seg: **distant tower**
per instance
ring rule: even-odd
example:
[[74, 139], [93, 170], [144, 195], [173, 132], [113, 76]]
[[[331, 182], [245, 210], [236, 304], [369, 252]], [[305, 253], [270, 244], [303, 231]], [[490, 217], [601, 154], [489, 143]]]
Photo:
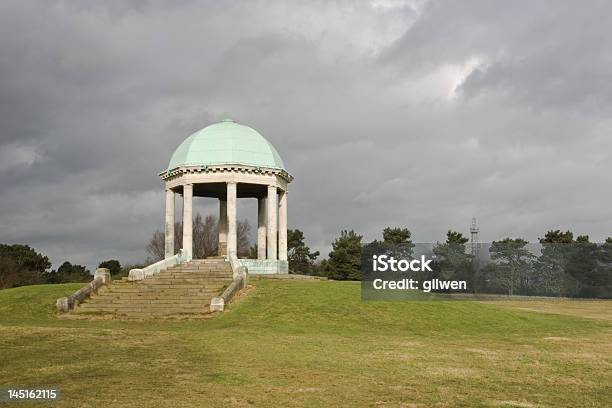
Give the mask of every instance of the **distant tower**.
[[473, 217], [472, 220], [470, 228], [471, 240], [470, 244], [471, 248], [471, 253], [475, 259], [478, 255], [479, 246], [478, 241], [478, 237], [479, 229], [477, 225], [477, 222], [475, 217]]

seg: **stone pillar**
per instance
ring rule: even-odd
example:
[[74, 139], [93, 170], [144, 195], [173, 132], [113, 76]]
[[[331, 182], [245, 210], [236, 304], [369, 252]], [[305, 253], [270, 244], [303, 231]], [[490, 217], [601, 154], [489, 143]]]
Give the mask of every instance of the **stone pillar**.
[[266, 207], [265, 209], [266, 202], [266, 198], [262, 197], [258, 199], [258, 216], [257, 239], [257, 259], [266, 259]]
[[228, 235], [227, 230], [228, 226], [227, 221], [227, 200], [224, 198], [220, 198], [219, 201], [220, 204], [219, 209], [219, 221], [218, 226], [219, 230], [218, 247], [218, 256], [225, 256], [227, 253], [227, 239]]
[[278, 256], [279, 260], [283, 261], [287, 261], [287, 191], [281, 191], [280, 195], [279, 204], [278, 237]]
[[227, 238], [227, 254], [233, 254], [237, 256], [237, 237], [236, 212], [237, 190], [237, 186], [235, 182], [227, 182], [227, 223], [228, 227]]
[[111, 277], [110, 270], [107, 268], [97, 268], [94, 274], [94, 280], [98, 278], [101, 278], [104, 285], [109, 285], [111, 282]]
[[186, 255], [190, 258], [193, 256], [192, 245], [192, 231], [193, 225], [192, 210], [193, 184], [185, 184], [183, 187], [183, 249]]
[[174, 192], [170, 189], [166, 189], [166, 202], [165, 225], [165, 259], [169, 258], [173, 256], [175, 251], [174, 244], [174, 235], [175, 201]]
[[277, 192], [276, 186], [268, 186], [267, 203], [267, 259], [272, 260], [277, 260]]

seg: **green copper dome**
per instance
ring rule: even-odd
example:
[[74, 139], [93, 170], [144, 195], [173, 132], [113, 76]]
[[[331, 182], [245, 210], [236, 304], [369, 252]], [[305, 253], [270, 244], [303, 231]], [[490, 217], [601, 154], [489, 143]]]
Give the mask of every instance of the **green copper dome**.
[[168, 170], [181, 166], [199, 166], [229, 164], [234, 164], [279, 169], [284, 170], [284, 165], [282, 160], [275, 148], [258, 132], [251, 127], [239, 124], [230, 119], [226, 119], [221, 122], [212, 124], [194, 133], [179, 145], [170, 159]]

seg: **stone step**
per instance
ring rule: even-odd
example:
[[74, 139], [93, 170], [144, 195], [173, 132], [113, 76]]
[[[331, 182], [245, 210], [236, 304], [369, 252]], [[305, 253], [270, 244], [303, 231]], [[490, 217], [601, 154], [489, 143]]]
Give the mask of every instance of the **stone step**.
[[112, 314], [119, 316], [148, 317], [180, 315], [202, 315], [208, 313], [212, 298], [218, 296], [232, 281], [233, 275], [230, 263], [221, 257], [216, 259], [195, 260], [169, 268], [142, 281], [131, 282], [126, 279], [115, 281], [108, 287], [104, 287], [94, 296], [77, 307], [76, 313], [85, 313]]
[[157, 308], [164, 307], [182, 307], [186, 305], [190, 307], [203, 307], [210, 304], [211, 298], [208, 298], [197, 301], [193, 300], [187, 301], [179, 299], [171, 301], [166, 299], [160, 300], [141, 300], [119, 299], [100, 301], [93, 303], [83, 303], [82, 306], [86, 308], [111, 307], [119, 307], [142, 306]]
[[209, 304], [202, 305], [182, 304], [152, 305], [96, 305], [88, 306], [85, 304], [79, 306], [79, 310], [86, 311], [111, 312], [120, 313], [140, 312], [157, 313], [191, 313], [195, 312], [202, 313], [206, 313], [209, 306]]
[[208, 282], [200, 284], [172, 284], [160, 282], [154, 284], [140, 285], [136, 286], [118, 287], [110, 287], [103, 291], [99, 291], [99, 293], [103, 293], [109, 291], [125, 291], [129, 292], [136, 291], [145, 291], [169, 289], [182, 289], [199, 290], [212, 289], [214, 290], [229, 285], [230, 282]]
[[203, 282], [198, 284], [190, 283], [180, 283], [158, 282], [144, 285], [130, 286], [112, 286], [98, 293], [103, 293], [114, 290], [119, 291], [138, 291], [142, 290], [146, 291], [168, 289], [191, 289], [195, 290], [202, 289], [214, 289], [221, 288], [230, 284], [232, 281], [221, 281], [217, 282]]
[[198, 283], [208, 281], [226, 281], [230, 282], [233, 280], [231, 276], [219, 276], [215, 275], [211, 276], [207, 276], [196, 274], [185, 275], [177, 274], [171, 274], [167, 275], [161, 275], [145, 279], [141, 281], [127, 282], [113, 282], [113, 286], [128, 286], [145, 285], [151, 282], [174, 280], [184, 282], [193, 282]]
[[91, 298], [94, 301], [99, 302], [110, 299], [133, 299], [156, 300], [172, 300], [177, 299], [192, 300], [196, 301], [200, 299], [209, 299], [218, 296], [218, 292], [209, 292], [207, 293], [195, 293], [187, 295], [171, 294], [166, 294], [160, 295], [154, 294], [126, 293], [116, 294], [116, 293], [99, 296]]
[[163, 280], [153, 281], [141, 284], [135, 287], [140, 287], [144, 288], [148, 287], [150, 288], [163, 286], [180, 287], [187, 287], [185, 286], [196, 288], [200, 287], [215, 286], [222, 286], [230, 284], [232, 280], [209, 280], [198, 282], [194, 282], [174, 280], [170, 279], [171, 280]]
[[[134, 289], [130, 290], [130, 289], [124, 290], [128, 292], [141, 290], [142, 291], [164, 289], [191, 289], [195, 290], [202, 289], [213, 289], [217, 288], [221, 289], [224, 285], [215, 285], [212, 283], [205, 287], [201, 285], [168, 285], [163, 283], [159, 283], [153, 285], [153, 284], [141, 287], [142, 288]], [[122, 290], [117, 289], [118, 292]]]
[[210, 276], [212, 277], [195, 276], [187, 277], [178, 275], [176, 276], [169, 275], [165, 276], [161, 276], [140, 281], [137, 282], [136, 285], [145, 285], [151, 282], [165, 281], [169, 281], [191, 282], [198, 283], [212, 281], [214, 282], [221, 281], [231, 282], [233, 280], [231, 277], [223, 276]]
[[119, 297], [123, 296], [128, 297], [152, 297], [150, 298], [159, 297], [181, 297], [186, 298], [208, 296], [216, 296], [222, 292], [222, 288], [217, 289], [184, 291], [175, 290], [157, 291], [146, 291], [134, 292], [118, 291], [101, 293], [91, 299], [111, 296], [112, 297]]
[[218, 292], [214, 292], [210, 292], [184, 295], [185, 294], [135, 294], [126, 293], [116, 294], [106, 294], [101, 296], [97, 296], [91, 299], [94, 301], [101, 301], [111, 299], [132, 299], [155, 300], [171, 300], [175, 299], [184, 300], [192, 300], [196, 301], [202, 299], [206, 299], [218, 296]]
[[151, 282], [165, 281], [190, 282], [199, 283], [212, 281], [214, 282], [218, 281], [222, 281], [231, 282], [233, 278], [221, 276], [206, 277], [196, 276], [191, 277], [177, 276], [173, 276], [169, 275], [167, 276], [161, 276], [141, 281], [136, 284], [139, 285], [145, 285]]
[[169, 270], [183, 269], [190, 270], [219, 270], [224, 271], [231, 270], [231, 266], [227, 265], [218, 265], [206, 266], [202, 265], [198, 266], [182, 265], [178, 266], [176, 266], [166, 269], [166, 271]]
[[205, 313], [211, 304], [200, 304], [196, 305], [186, 304], [167, 304], [163, 305], [141, 304], [116, 304], [90, 305], [84, 304], [78, 307], [78, 311], [90, 311], [118, 313], [142, 312], [155, 313], [171, 312], [174, 313]]
[[201, 280], [192, 281], [173, 278], [166, 279], [157, 279], [139, 283], [139, 284], [133, 286], [137, 287], [156, 286], [161, 284], [164, 285], [180, 285], [182, 286], [187, 285], [196, 286], [194, 287], [201, 286], [207, 284], [212, 284], [219, 285], [227, 284], [231, 283], [231, 280], [223, 278], [213, 278]]
[[110, 289], [114, 288], [122, 290], [130, 289], [128, 290], [147, 289], [160, 289], [164, 287], [177, 288], [186, 288], [193, 289], [213, 287], [222, 287], [230, 284], [232, 280], [217, 280], [197, 282], [182, 282], [174, 280], [164, 281], [159, 281], [149, 282], [137, 285], [111, 286]]
[[170, 277], [160, 278], [154, 279], [144, 280], [132, 285], [125, 285], [126, 287], [129, 286], [139, 287], [151, 285], [164, 284], [174, 284], [174, 283], [182, 285], [188, 284], [195, 285], [201, 285], [207, 283], [221, 284], [228, 283], [232, 281], [231, 279], [214, 277], [216, 278], [188, 280], [178, 278]]
[[203, 300], [198, 302], [190, 302], [186, 301], [180, 302], [169, 302], [161, 301], [153, 303], [133, 302], [118, 303], [116, 302], [94, 302], [90, 303], [86, 302], [79, 305], [79, 308], [92, 308], [103, 307], [107, 308], [110, 307], [119, 308], [126, 307], [124, 308], [137, 307], [143, 307], [156, 309], [160, 308], [175, 307], [182, 307], [193, 308], [198, 307], [209, 304], [210, 301]]
[[167, 300], [172, 301], [179, 300], [184, 302], [188, 302], [192, 301], [197, 302], [208, 299], [218, 296], [218, 293], [205, 293], [207, 294], [183, 296], [179, 295], [155, 296], [152, 295], [142, 296], [134, 294], [121, 294], [120, 296], [114, 295], [102, 296], [98, 296], [94, 298], [90, 298], [87, 302], [94, 303], [99, 302], [119, 300], [123, 299], [126, 300], [137, 300], [154, 301], [158, 301], [162, 302]]
[[126, 317], [144, 319], [175, 316], [202, 316], [210, 313], [204, 310], [185, 312], [176, 309], [174, 310], [157, 311], [135, 310], [126, 311], [116, 310], [93, 310], [81, 311], [82, 314], [99, 315], [110, 315], [120, 317]]
[[212, 273], [208, 274], [194, 273], [185, 272], [187, 273], [169, 273], [161, 275], [156, 275], [150, 278], [140, 281], [140, 283], [154, 282], [154, 281], [162, 279], [173, 279], [187, 281], [193, 280], [198, 282], [203, 280], [216, 279], [221, 279], [232, 280], [232, 275], [230, 274]]
[[179, 264], [172, 266], [173, 267], [209, 267], [213, 266], [216, 267], [231, 267], [231, 264], [229, 262], [218, 260], [220, 261], [214, 261], [199, 263], [200, 262], [192, 263], [191, 262]]
[[153, 276], [146, 278], [151, 279], [159, 276], [172, 275], [197, 276], [219, 276], [232, 277], [233, 275], [231, 271], [207, 270], [169, 270], [162, 272]]
[[111, 287], [103, 291], [99, 291], [97, 295], [102, 295], [110, 293], [122, 294], [123, 293], [175, 293], [188, 294], [204, 292], [212, 292], [217, 291], [227, 286], [227, 285], [208, 283], [205, 285], [180, 285], [183, 287], [179, 287], [172, 285], [156, 285], [125, 288]]
[[169, 273], [190, 273], [209, 274], [213, 274], [232, 275], [231, 269], [210, 268], [176, 268], [174, 269], [168, 269], [155, 275], [157, 276]]
[[210, 312], [203, 311], [205, 312], [194, 312], [186, 313], [178, 311], [173, 310], [171, 311], [158, 312], [136, 311], [125, 312], [107, 311], [81, 311], [80, 313], [84, 315], [109, 315], [116, 316], [122, 318], [145, 319], [166, 318], [189, 316], [192, 317], [200, 316], [204, 316]]
[[181, 288], [170, 287], [168, 288], [152, 287], [130, 288], [110, 288], [104, 291], [99, 291], [96, 297], [112, 295], [116, 296], [131, 295], [163, 295], [186, 296], [193, 296], [203, 294], [219, 293], [225, 286], [217, 285], [207, 285], [206, 287], [198, 286], [199, 287]]
[[137, 288], [112, 288], [105, 292], [100, 293], [98, 294], [107, 293], [146, 293], [157, 292], [178, 293], [182, 293], [186, 294], [213, 291], [218, 291], [225, 287], [229, 286], [224, 284], [207, 283], [202, 285], [167, 285], [161, 284], [144, 286]]
[[167, 304], [162, 307], [156, 307], [150, 304], [117, 304], [97, 305], [94, 307], [83, 307], [78, 310], [84, 312], [93, 311], [103, 313], [127, 313], [136, 312], [159, 313], [206, 313], [210, 307], [209, 303], [205, 304], [195, 305]]
[[148, 279], [153, 279], [157, 277], [164, 276], [173, 276], [196, 277], [221, 277], [232, 278], [234, 274], [230, 271], [217, 271], [219, 270], [212, 271], [204, 271], [182, 270], [169, 270], [147, 278]]

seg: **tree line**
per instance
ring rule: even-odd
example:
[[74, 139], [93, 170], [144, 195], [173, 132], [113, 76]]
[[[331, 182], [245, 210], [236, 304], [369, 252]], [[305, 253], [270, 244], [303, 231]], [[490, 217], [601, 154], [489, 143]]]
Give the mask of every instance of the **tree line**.
[[[65, 261], [56, 269], [51, 269], [51, 264], [48, 257], [27, 245], [15, 244], [11, 245], [5, 244], [0, 244], [0, 289], [36, 284], [52, 284], [76, 282], [89, 282], [92, 278], [91, 272], [84, 266]], [[108, 260], [100, 263], [100, 267], [108, 267], [116, 277], [127, 273], [126, 269], [134, 266], [122, 267], [118, 260]]]
[[[459, 232], [448, 230], [445, 241], [434, 244], [429, 254], [433, 259], [433, 272], [424, 278], [438, 278], [448, 280], [465, 280], [473, 292], [576, 297], [610, 297], [612, 293], [612, 237], [602, 243], [591, 243], [587, 235], [575, 236], [571, 231], [550, 230], [538, 240], [539, 250], [537, 254], [528, 246], [529, 242], [521, 238], [505, 238], [492, 242], [487, 250], [488, 259], [483, 260], [481, 254], [473, 255], [467, 248], [469, 239]], [[387, 227], [382, 232], [382, 239], [367, 243], [362, 242], [363, 237], [353, 230], [343, 230], [334, 240], [328, 258], [319, 260], [320, 252], [311, 250], [306, 244], [304, 233], [298, 229], [287, 230], [289, 273], [323, 276], [336, 280], [361, 280], [364, 253], [378, 253], [386, 251], [391, 247], [405, 258], [413, 257], [414, 245], [410, 229], [401, 227]], [[91, 272], [83, 266], [66, 261], [53, 271], [48, 258], [27, 245], [0, 245], [0, 289], [31, 284], [77, 282], [91, 281]], [[212, 215], [203, 216], [196, 214], [193, 220], [193, 258], [204, 258], [218, 255], [218, 218]], [[113, 259], [101, 262], [98, 267], [108, 267], [115, 278], [126, 276], [130, 269], [145, 266], [165, 257], [165, 239], [163, 231], [155, 230], [146, 246], [147, 257], [142, 264], [122, 266], [118, 260]], [[246, 219], [237, 222], [238, 256], [245, 258], [257, 258], [257, 245], [249, 242], [251, 227]], [[182, 248], [182, 222], [175, 224], [175, 250]]]
[[[502, 293], [511, 295], [580, 297], [607, 298], [612, 297], [612, 238], [608, 238], [604, 243], [592, 243], [587, 235], [581, 235], [575, 238], [571, 231], [550, 230], [531, 247], [528, 241], [521, 238], [506, 238], [494, 241], [486, 249], [488, 258], [478, 253], [472, 254], [468, 245], [469, 239], [459, 232], [448, 230], [445, 241], [434, 244], [428, 253], [433, 259], [432, 273], [423, 273], [416, 278], [424, 279], [465, 280], [473, 293]], [[361, 236], [352, 230], [344, 230], [332, 243], [332, 249], [327, 259], [316, 262], [312, 258], [307, 267], [292, 265], [291, 254], [289, 258], [290, 270], [298, 273], [315, 274], [337, 280], [361, 280], [364, 254], [380, 254], [390, 250], [406, 259], [412, 258], [415, 245], [412, 240], [410, 229], [386, 227], [382, 233], [383, 239], [364, 244]]]

